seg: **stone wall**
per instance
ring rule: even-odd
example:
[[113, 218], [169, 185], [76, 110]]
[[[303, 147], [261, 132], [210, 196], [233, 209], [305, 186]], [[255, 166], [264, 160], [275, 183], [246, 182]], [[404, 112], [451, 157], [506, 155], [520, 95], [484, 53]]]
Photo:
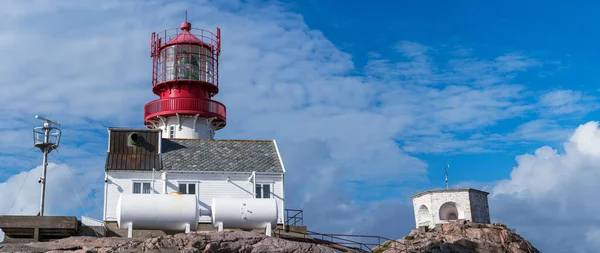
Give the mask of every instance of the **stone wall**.
[[490, 223], [490, 218], [488, 202], [487, 193], [476, 191], [470, 191], [469, 194], [470, 198], [472, 217], [472, 221], [474, 222], [488, 224], [486, 223]]
[[442, 220], [440, 216], [440, 209], [444, 206], [443, 210], [444, 214], [453, 213], [457, 213], [457, 219], [463, 219], [483, 223], [490, 223], [487, 199], [487, 193], [472, 189], [450, 189], [448, 190], [438, 190], [422, 192], [412, 197], [415, 217], [416, 227], [425, 226], [432, 228], [437, 224], [449, 222], [446, 220]]
[[[417, 229], [420, 226], [433, 226], [433, 219], [431, 207], [431, 195], [424, 195], [414, 199], [413, 198], [414, 215]], [[419, 214], [419, 210], [421, 206], [425, 206], [426, 207], [429, 214], [430, 215], [423, 215]]]
[[458, 212], [458, 219], [464, 219], [471, 220], [471, 212], [469, 202], [469, 197], [468, 192], [443, 192], [439, 193], [431, 193], [431, 206], [433, 217], [433, 221], [437, 224], [447, 222], [440, 219], [440, 208], [446, 203], [450, 202], [454, 203]]

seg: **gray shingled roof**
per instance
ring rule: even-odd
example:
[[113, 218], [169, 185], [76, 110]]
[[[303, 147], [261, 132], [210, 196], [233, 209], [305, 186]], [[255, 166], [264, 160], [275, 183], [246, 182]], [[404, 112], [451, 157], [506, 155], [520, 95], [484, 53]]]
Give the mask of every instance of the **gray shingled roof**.
[[283, 171], [274, 141], [250, 140], [214, 140], [192, 139], [162, 139], [162, 168], [166, 170], [189, 171], [208, 171], [269, 172], [282, 173]]

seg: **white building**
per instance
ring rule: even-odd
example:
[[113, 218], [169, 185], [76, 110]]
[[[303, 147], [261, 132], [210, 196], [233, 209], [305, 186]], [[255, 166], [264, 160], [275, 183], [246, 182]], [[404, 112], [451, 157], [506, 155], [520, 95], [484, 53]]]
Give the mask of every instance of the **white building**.
[[441, 224], [446, 223], [450, 220], [462, 219], [485, 224], [490, 222], [490, 216], [487, 195], [490, 193], [474, 189], [469, 188], [465, 189], [429, 190], [411, 196], [413, 203], [416, 227], [426, 226], [432, 229], [437, 224]]
[[[118, 222], [118, 204], [121, 194], [159, 195], [177, 192], [188, 195], [193, 195], [199, 208], [197, 220], [199, 224], [212, 224], [211, 204], [213, 199], [230, 198], [252, 201], [252, 199], [275, 199], [277, 206], [277, 224], [284, 224], [284, 180], [285, 170], [275, 140], [219, 140], [197, 139], [163, 139], [161, 129], [142, 129], [108, 128], [109, 137], [105, 173], [104, 221], [108, 224]], [[134, 230], [137, 224], [133, 224]]]
[[107, 157], [105, 166], [104, 223], [114, 230], [127, 228], [129, 238], [134, 230], [187, 231], [200, 228], [225, 228], [264, 229], [268, 233], [276, 226], [284, 223], [284, 178], [285, 170], [275, 140], [214, 140], [215, 132], [226, 126], [226, 106], [212, 98], [219, 92], [218, 60], [221, 50], [220, 29], [215, 33], [195, 28], [187, 21], [181, 23], [180, 29], [170, 29], [151, 34], [152, 80], [152, 90], [159, 98], [146, 104], [144, 108], [144, 123], [148, 129], [109, 128]]

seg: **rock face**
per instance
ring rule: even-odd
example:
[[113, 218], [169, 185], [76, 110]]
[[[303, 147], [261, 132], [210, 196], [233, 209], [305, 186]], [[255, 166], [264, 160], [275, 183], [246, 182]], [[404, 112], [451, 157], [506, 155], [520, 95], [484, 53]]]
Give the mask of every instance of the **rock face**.
[[527, 241], [514, 232], [508, 229], [502, 224], [482, 224], [465, 221], [451, 221], [453, 222], [441, 225], [437, 225], [435, 229], [427, 231], [423, 228], [414, 230], [407, 236], [394, 242], [388, 242], [380, 248], [373, 252], [425, 253], [538, 253], [540, 252]]
[[[83, 252], [87, 253], [98, 252], [181, 252], [245, 252], [249, 253], [258, 252], [354, 252], [365, 252], [339, 246], [323, 244], [325, 242], [310, 239], [296, 238], [281, 239], [251, 232], [235, 231], [224, 231], [220, 232], [195, 232], [187, 234], [168, 235], [146, 239], [131, 239], [116, 237], [100, 238], [83, 236], [67, 238], [50, 242], [36, 242], [21, 244], [0, 244], [0, 252]], [[426, 231], [422, 228], [414, 230], [407, 236], [399, 240], [387, 242], [372, 252], [402, 253], [540, 253], [529, 242], [501, 224], [482, 224], [465, 221], [454, 221], [448, 224], [438, 225], [434, 230]]]
[[238, 231], [222, 231], [220, 232], [194, 232], [186, 234], [169, 235], [146, 239], [131, 239], [115, 237], [100, 238], [92, 237], [72, 237], [50, 242], [35, 242], [23, 244], [0, 244], [0, 252], [83, 252], [87, 253], [96, 252], [183, 252], [191, 253], [196, 252], [279, 252], [361, 252], [347, 249], [314, 243], [289, 240], [272, 237], [257, 233]]

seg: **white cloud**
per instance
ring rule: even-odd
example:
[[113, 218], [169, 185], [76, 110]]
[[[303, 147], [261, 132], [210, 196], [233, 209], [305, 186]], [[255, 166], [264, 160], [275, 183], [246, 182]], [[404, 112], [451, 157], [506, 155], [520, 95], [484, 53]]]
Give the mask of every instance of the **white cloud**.
[[593, 245], [593, 248], [596, 249], [600, 247], [600, 228], [593, 228], [589, 230], [588, 230], [585, 235], [585, 240], [587, 244]]
[[[306, 204], [299, 197], [288, 202], [290, 206], [312, 206], [324, 192], [333, 188], [342, 200], [351, 199], [350, 190], [337, 185], [347, 180], [364, 179], [366, 184], [422, 178], [426, 164], [401, 152], [393, 137], [411, 119], [405, 116], [395, 117], [370, 108], [376, 97], [376, 92], [360, 77], [345, 76], [354, 69], [350, 55], [340, 51], [319, 32], [310, 30], [298, 15], [281, 11], [272, 5], [259, 10], [247, 4], [224, 5], [219, 9], [208, 3], [195, 4], [189, 18], [194, 26], [213, 30], [217, 25], [222, 29], [221, 94], [216, 98], [228, 106], [229, 121], [226, 129], [218, 134], [218, 138], [274, 138], [278, 140], [289, 172], [287, 183], [306, 190]], [[32, 115], [41, 114], [63, 124], [63, 139], [59, 155], [77, 171], [91, 171], [101, 174], [106, 145], [104, 126], [141, 126], [143, 105], [156, 97], [150, 91], [150, 63], [147, 46], [149, 32], [179, 25], [187, 5], [164, 5], [160, 13], [154, 13], [156, 2], [138, 2], [136, 6], [111, 2], [101, 9], [56, 5], [38, 1], [35, 13], [27, 13], [21, 2], [12, 2], [20, 10], [7, 17], [9, 25], [0, 25], [0, 34], [11, 35], [0, 42], [6, 45], [1, 53], [14, 62], [0, 64], [0, 72], [7, 82], [20, 83], [8, 92], [0, 93], [0, 98], [10, 106], [8, 127], [1, 129], [2, 133], [21, 131], [0, 148], [3, 155], [18, 155], [31, 145], [30, 128], [39, 124]], [[102, 179], [91, 176], [81, 179], [93, 189], [99, 189]], [[321, 156], [312, 149], [315, 145], [297, 146], [299, 142], [316, 143], [327, 156]], [[303, 180], [308, 170], [322, 176], [311, 181]], [[293, 164], [294, 157], [303, 152], [307, 154], [306, 160]], [[307, 169], [305, 161], [322, 157]], [[328, 209], [333, 213], [340, 205], [331, 205]], [[311, 187], [319, 181], [324, 187]], [[286, 191], [291, 197], [295, 191]], [[91, 128], [99, 132], [84, 131]], [[318, 223], [312, 223], [318, 231]]]
[[597, 99], [590, 95], [585, 94], [579, 91], [571, 90], [552, 90], [541, 95], [538, 102], [544, 114], [551, 115], [569, 115], [578, 117], [587, 113], [599, 109]]
[[[0, 110], [7, 118], [0, 127], [0, 135], [15, 133], [13, 137], [2, 140], [0, 151], [1, 156], [18, 154], [29, 148], [30, 130], [21, 130], [40, 124], [32, 116], [40, 113], [64, 124], [64, 141], [59, 153], [77, 172], [86, 171], [81, 180], [92, 189], [99, 189], [106, 145], [105, 126], [142, 126], [143, 105], [157, 97], [150, 90], [150, 59], [148, 55], [148, 40], [150, 32], [178, 26], [187, 7], [194, 27], [214, 30], [218, 25], [222, 32], [222, 55], [220, 65], [220, 94], [215, 98], [228, 106], [228, 126], [217, 134], [217, 138], [277, 139], [288, 171], [286, 182], [287, 207], [304, 207], [311, 220], [309, 225], [313, 230], [358, 231], [389, 222], [392, 214], [380, 215], [379, 209], [368, 207], [375, 204], [401, 209], [402, 204], [389, 199], [403, 194], [403, 188], [386, 188], [389, 184], [425, 183], [426, 163], [404, 153], [397, 143], [404, 142], [404, 149], [413, 152], [486, 152], [485, 138], [465, 140], [461, 136], [521, 115], [539, 106], [530, 103], [525, 87], [512, 82], [515, 76], [539, 65], [537, 60], [512, 52], [487, 59], [459, 55], [443, 61], [436, 58], [441, 52], [417, 42], [401, 41], [396, 49], [407, 58], [399, 61], [383, 55], [369, 62], [361, 75], [357, 75], [351, 55], [341, 51], [320, 32], [307, 27], [301, 16], [274, 5], [258, 7], [236, 1], [183, 4], [158, 1], [104, 1], [100, 4], [81, 1], [39, 2], [9, 1], [0, 11], [3, 21], [0, 25], [0, 54], [9, 61], [0, 62], [0, 74], [5, 82], [19, 85], [1, 86], [0, 99], [9, 106]], [[335, 224], [326, 224], [326, 219], [337, 219]], [[388, 200], [375, 203], [371, 197]], [[398, 220], [399, 227], [406, 222]], [[84, 131], [90, 128], [98, 132]]]
[[536, 67], [542, 65], [542, 62], [539, 61], [515, 52], [506, 55], [500, 56], [495, 59], [496, 67], [499, 71], [504, 72], [522, 71], [532, 67]]
[[405, 56], [410, 58], [419, 57], [424, 57], [430, 48], [427, 47], [418, 43], [409, 41], [401, 41], [395, 47], [397, 51], [401, 53]]
[[564, 153], [547, 146], [537, 149], [534, 154], [525, 154], [517, 157], [518, 166], [513, 169], [509, 179], [501, 181], [493, 188], [491, 196], [492, 202], [492, 214], [496, 219], [509, 224], [513, 224], [525, 238], [532, 240], [534, 244], [543, 245], [543, 252], [595, 252], [595, 246], [589, 240], [598, 234], [600, 222], [596, 215], [600, 210], [600, 204], [595, 200], [600, 189], [600, 171], [597, 166], [600, 162], [600, 130], [598, 126], [598, 122], [592, 121], [578, 127], [564, 146]]
[[[102, 213], [102, 206], [97, 202], [102, 198], [94, 198], [92, 190], [102, 187], [101, 177], [96, 173], [80, 175], [75, 176], [72, 171], [67, 165], [62, 164], [48, 163], [47, 176], [45, 206], [45, 215], [77, 215], [86, 213], [90, 216], [96, 216]], [[40, 202], [41, 186], [38, 182], [42, 172], [42, 167], [41, 165], [31, 170], [28, 170], [12, 176], [0, 184], [0, 214], [21, 215], [37, 215], [40, 209]]]
[[509, 143], [518, 143], [522, 144], [529, 143], [538, 143], [542, 142], [547, 144], [554, 143], [558, 143], [562, 142], [572, 134], [572, 130], [565, 126], [559, 124], [556, 121], [548, 119], [538, 119], [530, 121], [521, 124], [516, 127], [513, 132], [502, 135], [503, 134], [491, 134], [484, 137], [486, 141], [503, 142], [505, 145]]

